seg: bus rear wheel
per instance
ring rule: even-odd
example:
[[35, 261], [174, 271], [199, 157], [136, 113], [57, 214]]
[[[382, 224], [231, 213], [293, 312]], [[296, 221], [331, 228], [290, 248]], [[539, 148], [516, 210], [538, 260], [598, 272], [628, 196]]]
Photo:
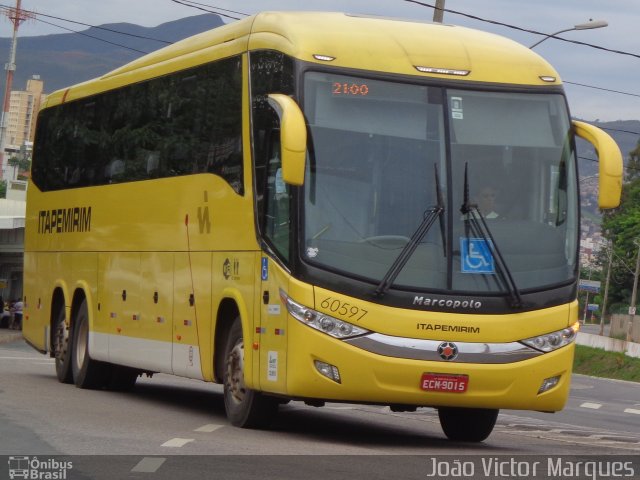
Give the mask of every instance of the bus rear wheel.
[[448, 439], [453, 441], [474, 442], [480, 442], [486, 439], [491, 433], [495, 425], [500, 410], [494, 409], [449, 408], [448, 408], [438, 408], [438, 413], [441, 426]]
[[67, 326], [65, 320], [65, 310], [64, 306], [60, 306], [55, 314], [53, 340], [53, 351], [55, 359], [55, 367], [58, 380], [62, 383], [73, 383], [73, 374], [71, 366], [71, 342], [72, 332]]
[[228, 334], [224, 358], [224, 400], [226, 413], [232, 425], [243, 428], [264, 428], [268, 427], [278, 412], [278, 403], [275, 399], [246, 387], [244, 381], [244, 345], [241, 322], [239, 316], [234, 322]]
[[91, 359], [89, 349], [89, 321], [87, 304], [86, 299], [83, 299], [75, 316], [73, 331], [72, 367], [74, 383], [78, 388], [95, 389], [103, 388], [110, 379], [110, 372], [108, 364]]

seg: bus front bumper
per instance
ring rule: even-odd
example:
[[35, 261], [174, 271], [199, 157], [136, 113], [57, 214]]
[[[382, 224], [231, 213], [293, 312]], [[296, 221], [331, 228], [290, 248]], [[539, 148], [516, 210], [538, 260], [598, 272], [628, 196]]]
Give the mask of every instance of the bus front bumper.
[[[533, 410], [552, 412], [563, 409], [568, 396], [574, 351], [574, 342], [550, 353], [527, 354], [525, 350], [514, 352], [511, 346], [508, 353], [499, 356], [499, 363], [486, 363], [474, 362], [473, 352], [462, 352], [452, 360], [421, 359], [434, 357], [433, 351], [426, 356], [416, 352], [419, 348], [409, 354], [412, 358], [401, 358], [401, 349], [374, 348], [362, 341], [349, 342], [335, 339], [306, 327], [291, 318], [287, 362], [287, 395], [293, 398], [309, 398], [323, 400], [378, 404]], [[437, 383], [438, 379], [445, 381], [464, 379], [461, 383], [449, 383], [450, 390], [442, 389], [442, 382]], [[453, 352], [444, 345], [444, 357]], [[268, 381], [262, 385], [268, 391]]]

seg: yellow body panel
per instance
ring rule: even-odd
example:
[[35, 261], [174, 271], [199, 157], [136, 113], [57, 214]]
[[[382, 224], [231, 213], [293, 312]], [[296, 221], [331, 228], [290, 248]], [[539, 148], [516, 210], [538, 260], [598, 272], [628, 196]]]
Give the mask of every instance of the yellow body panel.
[[[394, 336], [421, 339], [435, 339], [464, 342], [501, 343], [516, 341], [564, 328], [573, 324], [577, 319], [576, 315], [571, 316], [568, 304], [542, 310], [508, 314], [494, 315], [445, 313], [388, 307], [350, 297], [315, 287], [314, 309], [369, 330]], [[346, 305], [349, 311], [352, 306], [359, 308], [358, 313], [342, 315], [337, 305]], [[439, 326], [460, 327], [475, 327], [478, 331], [466, 331], [462, 328], [443, 331]], [[368, 313], [362, 315], [363, 310]]]
[[[313, 57], [317, 54], [334, 57], [329, 65], [358, 69], [412, 75], [417, 75], [416, 66], [470, 71], [469, 75], [462, 79], [471, 81], [537, 85], [550, 85], [539, 76], [550, 76], [560, 80], [557, 72], [541, 57], [526, 47], [503, 37], [458, 26], [407, 21], [389, 21], [388, 19], [335, 13], [297, 12], [293, 13], [267, 12], [257, 15], [252, 28], [249, 49], [274, 48], [297, 58], [316, 63], [326, 63]], [[439, 78], [447, 77], [439, 74], [419, 74]]]

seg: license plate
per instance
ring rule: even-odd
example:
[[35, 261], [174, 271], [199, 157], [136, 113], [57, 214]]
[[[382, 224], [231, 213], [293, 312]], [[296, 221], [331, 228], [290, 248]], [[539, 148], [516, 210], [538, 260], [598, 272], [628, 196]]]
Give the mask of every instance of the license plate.
[[466, 391], [468, 386], [468, 375], [455, 374], [424, 373], [421, 378], [420, 386], [422, 390], [429, 391], [453, 393], [462, 393]]

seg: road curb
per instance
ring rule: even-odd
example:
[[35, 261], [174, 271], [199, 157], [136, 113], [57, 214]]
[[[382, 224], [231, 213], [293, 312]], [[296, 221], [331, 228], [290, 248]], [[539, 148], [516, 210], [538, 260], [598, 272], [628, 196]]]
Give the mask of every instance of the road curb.
[[22, 332], [14, 331], [16, 332], [8, 331], [0, 331], [0, 344], [9, 343], [23, 338]]

